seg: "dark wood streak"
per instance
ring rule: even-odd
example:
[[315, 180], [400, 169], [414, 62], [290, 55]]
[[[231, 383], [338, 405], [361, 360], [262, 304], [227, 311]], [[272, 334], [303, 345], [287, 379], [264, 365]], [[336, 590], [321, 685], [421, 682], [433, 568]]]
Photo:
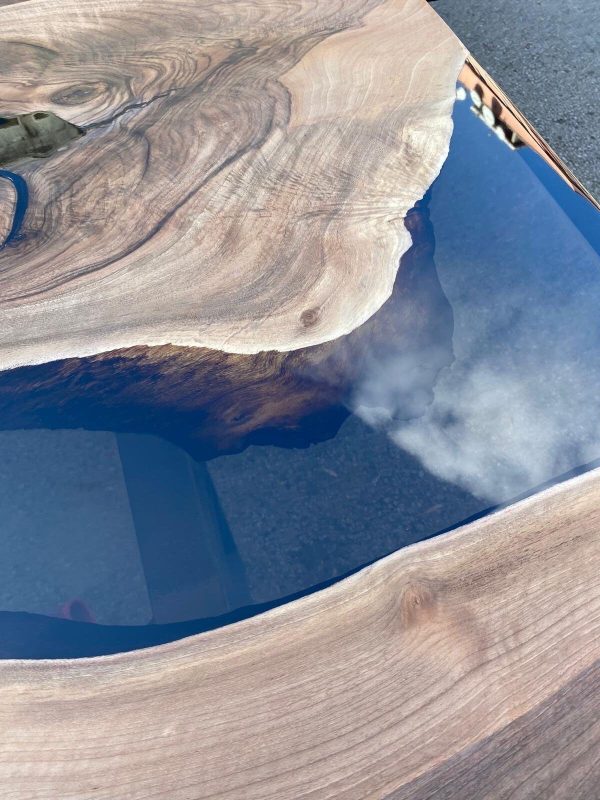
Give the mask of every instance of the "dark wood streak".
[[[147, 99], [138, 99], [150, 88], [142, 83], [139, 88], [130, 87], [131, 100], [123, 99], [109, 116], [90, 121], [84, 128], [89, 131], [106, 128], [100, 141], [96, 136], [89, 147], [83, 147], [78, 158], [73, 159], [70, 154], [55, 164], [51, 179], [55, 185], [42, 210], [43, 228], [36, 226], [34, 217], [25, 233], [27, 241], [13, 258], [34, 258], [33, 263], [28, 263], [27, 275], [21, 274], [18, 288], [11, 266], [0, 281], [2, 304], [44, 297], [78, 279], [107, 268], [149, 243], [174, 215], [227, 168], [263, 145], [272, 133], [278, 111], [267, 112], [261, 125], [263, 103], [269, 104], [269, 93], [261, 79], [262, 69], [267, 78], [284, 73], [300, 61], [306, 52], [328, 36], [358, 22], [360, 18], [355, 12], [354, 18], [350, 13], [338, 26], [280, 44], [260, 43], [247, 47], [240, 42], [226, 43], [226, 50], [233, 46], [233, 52], [229, 54], [200, 39], [200, 46], [187, 42], [196, 48], [193, 58], [199, 70], [198, 81], [191, 74], [186, 85], [172, 87]], [[162, 214], [155, 177], [150, 177], [145, 184], [137, 182], [128, 187], [128, 202], [141, 210], [127, 235], [104, 242], [111, 254], [100, 259], [84, 258], [84, 264], [68, 271], [57, 273], [49, 280], [47, 241], [44, 241], [43, 259], [37, 259], [42, 231], [44, 240], [56, 235], [47, 229], [48, 217], [56, 208], [73, 206], [79, 218], [84, 218], [84, 208], [100, 199], [93, 183], [93, 173], [98, 167], [111, 172], [111, 163], [119, 164], [119, 151], [129, 146], [136, 132], [158, 131], [159, 155], [153, 169], [164, 167], [186, 180], [180, 169], [193, 166], [182, 147], [177, 155], [168, 144], [171, 130], [177, 131], [181, 125], [184, 138], [193, 124], [210, 118], [214, 108], [222, 107], [223, 123], [227, 124], [228, 108], [237, 109], [234, 95], [222, 101], [221, 96], [235, 90], [249, 92], [249, 96], [237, 119], [236, 131], [229, 127], [207, 165], [198, 174], [187, 191], [179, 191], [173, 204]], [[126, 62], [122, 66], [125, 75], [132, 66], [142, 72], [153, 64]], [[381, 0], [358, 3], [353, 1], [361, 16]], [[83, 202], [77, 187], [91, 183], [89, 200]], [[113, 123], [130, 113], [126, 129], [115, 130]], [[114, 203], [114, 212], [104, 208], [113, 219], [125, 209]], [[111, 184], [128, 183], [118, 175], [111, 175]], [[255, 105], [259, 117], [249, 112], [249, 101]], [[100, 49], [109, 64], [113, 57]], [[9, 63], [6, 67], [13, 72], [18, 65]], [[112, 82], [107, 75], [106, 86], [110, 92]], [[56, 92], [49, 97], [50, 102], [58, 100]], [[141, 192], [144, 196], [143, 204], [135, 195]], [[162, 66], [157, 59], [155, 66], [158, 73]], [[85, 250], [93, 253], [87, 240]], [[71, 238], [67, 230], [61, 235]], [[149, 52], [148, 58], [159, 58]], [[77, 175], [75, 183], [68, 178]], [[119, 92], [117, 82], [112, 88]], [[138, 236], [140, 227], [144, 235]]]
[[[86, 206], [99, 200], [93, 178], [95, 169], [106, 168], [109, 175], [111, 162], [120, 163], [119, 150], [128, 146], [136, 132], [157, 129], [167, 140], [171, 128], [177, 131], [178, 125], [193, 125], [194, 120], [202, 121], [203, 111], [219, 105], [218, 93], [227, 92], [236, 80], [236, 66], [252, 73], [259, 46], [246, 47], [236, 43], [232, 54], [213, 53], [207, 43], [204, 50], [202, 42], [193, 59], [198, 66], [205, 62], [197, 80], [180, 87], [172, 87], [145, 100], [137, 98], [149, 88], [143, 84], [136, 91], [129, 85], [129, 92], [135, 99], [123, 99], [109, 116], [90, 121], [85, 127], [89, 131], [105, 128], [102, 141], [94, 137], [92, 146], [83, 148], [76, 160], [70, 154], [54, 164], [52, 193], [45, 202], [42, 211], [44, 239], [55, 234], [46, 228], [49, 216], [55, 208], [74, 206], [79, 218], [84, 219]], [[140, 206], [146, 220], [139, 213], [124, 246], [120, 237], [112, 237], [114, 243], [106, 242], [111, 255], [66, 272], [57, 273], [48, 281], [47, 258], [47, 241], [42, 260], [28, 264], [26, 282], [17, 289], [14, 274], [8, 266], [1, 298], [3, 304], [44, 296], [80, 278], [108, 267], [148, 243], [181, 208], [225, 169], [265, 142], [272, 129], [273, 117], [267, 114], [266, 123], [258, 137], [254, 134], [252, 116], [240, 119], [242, 129], [248, 125], [248, 139], [229, 148], [226, 137], [211, 159], [213, 163], [176, 201], [165, 213], [154, 215], [154, 208]], [[41, 230], [32, 218], [25, 232], [27, 240], [16, 257], [23, 259], [37, 255]], [[164, 142], [159, 158], [169, 170], [177, 173], [186, 162], [184, 148], [177, 156]], [[144, 191], [146, 203], [156, 203], [157, 195], [154, 181], [151, 177], [143, 187], [138, 183], [126, 188], [133, 193]], [[290, 46], [288, 59], [284, 58], [279, 69], [286, 71], [304, 55]], [[272, 47], [261, 47], [258, 65], [266, 61], [281, 62], [281, 58], [273, 59]], [[88, 202], [82, 203], [78, 188], [91, 184], [91, 190]], [[114, 130], [113, 123], [129, 114], [127, 129]], [[60, 94], [55, 92], [48, 98], [60, 107]], [[112, 183], [126, 185], [118, 175], [110, 175]], [[153, 65], [141, 63], [129, 65], [142, 70]], [[137, 197], [131, 195], [128, 199], [135, 209], [138, 203]], [[257, 108], [261, 107], [260, 93], [254, 100]], [[114, 210], [121, 215], [124, 210], [114, 203]], [[110, 92], [112, 82], [107, 76], [106, 87]], [[11, 63], [6, 66], [13, 72], [18, 65]], [[115, 215], [107, 206], [104, 210], [114, 219]], [[158, 72], [162, 66], [158, 60], [155, 66]], [[142, 236], [137, 235], [140, 227], [145, 230]], [[90, 252], [90, 244], [87, 240], [84, 247]], [[120, 92], [117, 82], [112, 88]], [[231, 142], [237, 141], [232, 131]], [[310, 41], [308, 47], [313, 46], [317, 41]], [[62, 231], [63, 236], [69, 236], [68, 231]], [[11, 291], [11, 284], [15, 286], [14, 295]], [[129, 68], [126, 61], [122, 70]], [[109, 51], [104, 56], [111, 58]]]
[[388, 795], [387, 800], [463, 800], [470, 797], [479, 800], [535, 800], [557, 798], [572, 800], [587, 800], [598, 797], [600, 778], [600, 660], [569, 681], [550, 697], [491, 736], [466, 748], [398, 791]]

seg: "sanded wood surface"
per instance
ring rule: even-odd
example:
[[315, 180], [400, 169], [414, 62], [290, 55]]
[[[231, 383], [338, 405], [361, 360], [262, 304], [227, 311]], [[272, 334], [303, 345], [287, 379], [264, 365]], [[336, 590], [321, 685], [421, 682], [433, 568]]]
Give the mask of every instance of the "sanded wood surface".
[[599, 669], [600, 649], [600, 472], [595, 470], [454, 532], [407, 548], [327, 590], [236, 625], [152, 649], [92, 660], [0, 663], [0, 780], [6, 800], [120, 798], [285, 800], [372, 799], [560, 798], [590, 800], [600, 782]]
[[[201, 455], [240, 448], [256, 430], [269, 426], [298, 434], [307, 414], [337, 408], [370, 346], [391, 340], [443, 342], [441, 368], [451, 339], [447, 304], [434, 275], [431, 238], [421, 217], [406, 215], [434, 181], [447, 155], [456, 82], [466, 51], [424, 0], [33, 0], [15, 3], [0, 0], [0, 116], [43, 122], [48, 137], [66, 123], [54, 146], [32, 133], [0, 159], [0, 371], [0, 391], [3, 426], [109, 427], [111, 412], [129, 408], [121, 429], [158, 431]], [[593, 472], [435, 540], [411, 546], [322, 592], [229, 627], [157, 647], [99, 659], [0, 662], [0, 793], [4, 800], [207, 800], [409, 800], [595, 799], [600, 781], [600, 472]], [[186, 412], [183, 434], [168, 425], [169, 411]], [[397, 312], [408, 292], [414, 317]], [[313, 383], [302, 384], [309, 366]]]
[[401, 256], [411, 245], [403, 218], [436, 178], [448, 151], [455, 86], [466, 50], [424, 0], [361, 0], [294, 2], [154, 0], [34, 0], [0, 9], [0, 108], [5, 116], [44, 110], [80, 127], [86, 135], [48, 158], [24, 161], [12, 166], [29, 183], [30, 201], [19, 238], [0, 251], [0, 368], [139, 345], [158, 344], [196, 345], [249, 354], [268, 349], [289, 350], [333, 339], [361, 325], [390, 296]]
[[413, 242], [402, 258], [392, 295], [375, 315], [351, 334], [321, 345], [285, 353], [231, 354], [205, 348], [187, 348], [172, 346], [136, 347], [0, 372], [0, 430], [47, 427], [101, 429], [158, 434], [186, 448], [196, 459], [239, 450], [254, 441], [302, 445], [332, 437], [349, 413], [343, 403], [360, 377], [366, 374], [375, 352], [381, 360], [400, 352], [407, 358], [429, 353], [429, 383], [433, 383], [440, 369], [452, 363], [452, 312], [437, 275], [434, 260], [434, 237], [426, 203], [420, 203], [403, 221]]

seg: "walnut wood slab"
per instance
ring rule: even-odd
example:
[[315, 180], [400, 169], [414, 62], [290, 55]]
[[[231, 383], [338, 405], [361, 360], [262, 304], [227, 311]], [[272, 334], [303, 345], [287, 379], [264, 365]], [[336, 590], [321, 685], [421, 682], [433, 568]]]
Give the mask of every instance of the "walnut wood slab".
[[294, 349], [334, 339], [365, 322], [390, 295], [400, 259], [411, 243], [403, 218], [436, 177], [448, 152], [455, 83], [466, 56], [465, 49], [424, 0], [363, 0], [286, 2], [151, 0], [34, 0], [0, 9], [0, 108], [5, 116], [46, 110], [83, 129], [87, 135], [48, 158], [20, 162], [18, 171], [29, 184], [30, 202], [19, 238], [0, 250], [0, 368], [4, 368], [140, 345], [196, 345], [240, 353]]
[[[392, 295], [373, 317], [352, 333], [321, 345], [285, 353], [231, 354], [205, 348], [159, 347], [137, 347], [0, 372], [0, 430], [47, 427], [117, 430], [158, 434], [182, 446], [198, 459], [239, 450], [252, 441], [269, 442], [269, 434], [277, 443], [300, 444], [333, 436], [348, 413], [343, 403], [356, 381], [365, 373], [374, 352], [382, 359], [386, 353], [400, 351], [405, 355], [436, 351], [436, 359], [431, 358], [431, 382], [439, 370], [452, 362], [452, 312], [438, 279], [434, 261], [434, 236], [425, 202], [418, 205], [403, 221], [413, 243], [402, 259]], [[317, 439], [309, 426], [318, 414], [330, 421], [317, 425]]]
[[600, 472], [595, 470], [447, 535], [406, 548], [327, 590], [236, 625], [152, 649], [92, 660], [0, 663], [0, 779], [5, 800], [110, 798], [184, 800], [211, 798], [255, 800], [425, 798], [556, 798], [590, 800], [600, 782]]
[[[309, 413], [332, 410], [331, 431], [339, 424], [344, 397], [371, 348], [393, 340], [407, 347], [441, 343], [439, 370], [450, 359], [452, 318], [433, 266], [433, 240], [425, 212], [413, 211], [438, 174], [448, 152], [456, 81], [467, 52], [423, 0], [0, 0], [0, 124], [13, 127], [0, 152], [0, 427], [111, 427], [113, 409], [130, 408], [118, 424], [124, 430], [155, 430], [202, 456], [241, 448], [257, 430], [272, 427], [297, 434]], [[165, 645], [103, 658], [47, 661], [0, 661], [0, 783], [2, 800], [270, 800], [541, 800], [595, 800], [600, 777], [600, 470], [558, 486], [450, 534], [404, 549], [330, 588], [237, 624]], [[486, 103], [504, 99], [473, 62], [465, 68], [477, 87], [486, 78]], [[512, 126], [549, 158], [532, 130], [515, 114]], [[186, 414], [183, 434], [170, 427], [170, 411]], [[312, 385], [298, 388], [310, 370]]]

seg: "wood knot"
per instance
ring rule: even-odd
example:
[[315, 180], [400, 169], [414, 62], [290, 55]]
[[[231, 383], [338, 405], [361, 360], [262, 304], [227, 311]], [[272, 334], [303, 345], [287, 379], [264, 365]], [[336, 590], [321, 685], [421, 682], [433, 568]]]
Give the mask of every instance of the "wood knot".
[[318, 308], [312, 308], [303, 311], [300, 317], [301, 324], [306, 328], [314, 326], [317, 322], [319, 318], [320, 313]]
[[413, 581], [408, 583], [402, 592], [400, 600], [400, 620], [403, 627], [408, 627], [430, 621], [434, 617], [437, 603], [435, 593], [430, 586], [423, 582], [419, 581]]
[[97, 83], [88, 83], [80, 84], [65, 88], [54, 93], [51, 97], [51, 101], [56, 104], [68, 106], [73, 106], [85, 103], [107, 92], [107, 87], [103, 82]]

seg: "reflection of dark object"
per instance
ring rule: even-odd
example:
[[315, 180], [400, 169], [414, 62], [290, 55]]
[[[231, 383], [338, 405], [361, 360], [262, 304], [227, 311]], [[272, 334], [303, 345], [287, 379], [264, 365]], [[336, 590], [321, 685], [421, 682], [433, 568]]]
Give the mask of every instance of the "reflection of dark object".
[[439, 283], [433, 260], [434, 240], [425, 202], [407, 214], [406, 224], [414, 244], [402, 258], [392, 296], [370, 320], [349, 335], [323, 345], [287, 353], [265, 352], [254, 355], [239, 355], [205, 349], [167, 346], [134, 347], [83, 358], [15, 369], [0, 374], [0, 427], [4, 429], [29, 428], [81, 428], [157, 434], [187, 449], [196, 459], [237, 451], [253, 443], [300, 447], [332, 437], [348, 414], [345, 405], [356, 383], [364, 379], [374, 358], [401, 352], [421, 352], [434, 344], [447, 353], [447, 363], [452, 359], [452, 312]]
[[[121, 468], [139, 554], [142, 577], [150, 607], [142, 616], [149, 624], [117, 626], [96, 625], [96, 611], [105, 614], [107, 605], [127, 613], [132, 606], [138, 616], [139, 601], [130, 592], [130, 587], [116, 576], [99, 593], [99, 585], [94, 586], [94, 567], [89, 560], [115, 567], [129, 550], [107, 550], [104, 535], [92, 541], [91, 558], [82, 558], [77, 546], [70, 550], [57, 525], [39, 526], [23, 524], [21, 533], [29, 542], [30, 553], [40, 539], [52, 540], [54, 551], [50, 563], [24, 557], [22, 549], [15, 562], [28, 565], [11, 582], [11, 590], [19, 597], [19, 580], [26, 583], [42, 581], [54, 587], [58, 600], [54, 618], [25, 613], [0, 614], [0, 658], [89, 656], [146, 646], [214, 627], [222, 620], [242, 618], [253, 611], [243, 612], [252, 602], [246, 579], [245, 568], [223, 512], [206, 463], [196, 463], [182, 450], [155, 436], [120, 434], [116, 436]], [[82, 578], [89, 593], [84, 599], [72, 595], [73, 582], [61, 583], [65, 563], [69, 573], [80, 574], [74, 583], [80, 587]], [[49, 507], [48, 519], [53, 519], [54, 498], [42, 491], [37, 498]], [[75, 497], [86, 507], [85, 492], [75, 485]], [[31, 502], [34, 489], [28, 487], [27, 496]], [[62, 563], [62, 568], [55, 569], [54, 560]], [[62, 625], [64, 621], [79, 624]]]
[[84, 135], [85, 131], [50, 112], [41, 111], [10, 118], [0, 118], [0, 165], [7, 165], [25, 158], [34, 158], [47, 157], [71, 141]]
[[85, 602], [80, 599], [76, 598], [62, 604], [59, 610], [58, 616], [63, 619], [82, 622], [92, 623], [96, 622], [92, 613]]
[[497, 135], [499, 139], [512, 149], [518, 149], [526, 145], [502, 118], [502, 113], [503, 109], [500, 103], [496, 97], [492, 97], [490, 106], [484, 102], [484, 95], [483, 90], [479, 84], [469, 92], [472, 102], [471, 110], [480, 119]]
[[244, 569], [205, 463], [194, 463], [188, 455], [158, 437], [122, 434], [117, 437], [120, 458], [154, 622], [161, 623], [215, 616], [248, 604], [249, 600]]
[[[531, 124], [523, 115], [491, 77], [470, 55], [467, 59], [458, 79], [462, 86], [458, 93], [469, 91], [475, 107], [473, 110], [489, 125], [500, 138], [504, 136], [511, 146], [522, 148], [525, 152], [529, 147], [542, 158], [574, 190], [589, 201], [596, 209], [600, 209], [600, 204], [583, 186]], [[466, 98], [466, 92], [462, 98]]]
[[[239, 604], [223, 614], [167, 624], [129, 625], [104, 625], [25, 612], [0, 611], [0, 659], [83, 658], [125, 652], [155, 646], [219, 628], [265, 612], [326, 588], [371, 564], [371, 560], [329, 580], [308, 587], [291, 595], [267, 602], [250, 605], [241, 603], [241, 597], [235, 598]], [[512, 499], [508, 505], [543, 491], [551, 486], [600, 466], [600, 462], [595, 461], [577, 468], [535, 487]], [[481, 510], [456, 524], [422, 537], [423, 539], [442, 534], [485, 517], [502, 506], [493, 506]]]

